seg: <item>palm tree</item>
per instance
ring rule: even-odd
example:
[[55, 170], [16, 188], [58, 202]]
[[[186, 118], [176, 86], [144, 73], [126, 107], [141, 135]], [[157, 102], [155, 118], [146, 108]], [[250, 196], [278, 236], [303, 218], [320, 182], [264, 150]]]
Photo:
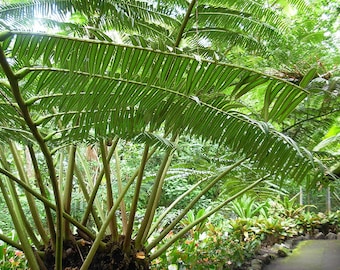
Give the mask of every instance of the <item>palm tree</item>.
[[[320, 179], [322, 174], [311, 156], [298, 147], [291, 139], [276, 131], [267, 123], [254, 120], [244, 114], [239, 98], [258, 89], [264, 93], [261, 112], [264, 120], [282, 120], [309, 94], [304, 88], [314, 73], [309, 73], [299, 86], [254, 70], [210, 59], [206, 60], [176, 50], [184, 36], [190, 36], [190, 29], [185, 35], [196, 1], [194, 1], [185, 9], [176, 0], [171, 7], [183, 13], [184, 18], [180, 20], [171, 13], [160, 12], [162, 2], [149, 14], [153, 6], [137, 1], [95, 1], [85, 4], [81, 1], [37, 1], [27, 4], [14, 4], [21, 11], [13, 16], [7, 7], [3, 8], [3, 25], [26, 9], [26, 14], [35, 11], [31, 6], [38, 4], [43, 11], [56, 9], [61, 17], [82, 9], [91, 11], [92, 17], [85, 16], [90, 26], [68, 24], [78, 36], [24, 32], [14, 28], [1, 32], [0, 64], [2, 68], [0, 86], [0, 133], [1, 175], [0, 187], [21, 243], [15, 243], [0, 233], [0, 239], [24, 251], [31, 269], [62, 269], [68, 267], [99, 269], [102, 265], [94, 265], [99, 261], [105, 261], [115, 269], [148, 269], [150, 261], [158, 256], [194, 226], [220, 209], [229, 202], [273, 174], [279, 179], [291, 178], [300, 181], [306, 178], [313, 184]], [[184, 135], [202, 138], [237, 152], [242, 158], [210, 178], [206, 186], [172, 223], [151, 241], [151, 230], [166, 174], [178, 141]], [[202, 196], [232, 170], [246, 161], [266, 172], [262, 177], [181, 230], [172, 238], [166, 239], [167, 235]], [[138, 32], [156, 31], [158, 22], [164, 33], [170, 29], [166, 22], [179, 22], [180, 32], [169, 34], [173, 50], [155, 50], [146, 44], [121, 44], [113, 42], [105, 32], [114, 26], [113, 21], [105, 19], [124, 14], [120, 27], [132, 28]], [[144, 150], [135, 173], [125, 182], [117, 176], [117, 185], [121, 187], [116, 197], [112, 191], [111, 158], [118, 164], [117, 148], [121, 139], [144, 144]], [[141, 222], [136, 222], [136, 211], [147, 163], [156, 151], [163, 151], [163, 156], [156, 173], [145, 212]], [[86, 175], [82, 172], [78, 153], [82, 142], [98, 145], [102, 167], [94, 173], [95, 182], [91, 189], [86, 188]], [[76, 183], [80, 188], [87, 206], [80, 221], [71, 212], [72, 187]], [[35, 223], [30, 225], [18, 197], [17, 184], [24, 190]], [[104, 180], [106, 187], [106, 212], [101, 216], [95, 201], [98, 196], [98, 189]], [[34, 172], [33, 183], [26, 171], [20, 153], [20, 148], [28, 148], [29, 162]], [[36, 201], [43, 202], [45, 216], [43, 221], [35, 205]], [[124, 203], [128, 189], [133, 191], [132, 200]], [[90, 216], [95, 224], [95, 231], [88, 227]], [[158, 41], [156, 33], [150, 40], [150, 45]], [[139, 41], [148, 41], [147, 36], [139, 36]], [[61, 158], [66, 149], [68, 158]], [[49, 196], [47, 185], [53, 190]], [[82, 33], [88, 33], [87, 37], [79, 36]], [[135, 35], [128, 35], [131, 42]], [[70, 261], [72, 256], [77, 265]], [[207, 36], [212, 42], [214, 36]], [[117, 217], [119, 211], [122, 223]], [[104, 238], [109, 231], [110, 238]], [[43, 224], [47, 224], [47, 233]]]

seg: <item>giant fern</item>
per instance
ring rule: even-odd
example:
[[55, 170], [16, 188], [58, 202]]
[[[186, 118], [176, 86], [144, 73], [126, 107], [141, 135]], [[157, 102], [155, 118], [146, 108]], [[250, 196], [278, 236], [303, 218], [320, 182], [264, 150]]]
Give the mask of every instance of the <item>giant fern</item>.
[[[259, 163], [265, 165], [275, 164], [275, 168], [283, 173], [296, 164], [298, 159], [307, 164], [298, 150], [291, 152], [289, 145], [294, 146], [290, 142], [274, 132], [264, 123], [259, 123], [231, 109], [236, 99], [260, 86], [265, 87], [266, 94], [262, 105], [268, 119], [280, 119], [289, 113], [308, 94], [305, 90], [295, 85], [246, 68], [204, 60], [198, 60], [188, 56], [151, 50], [139, 47], [119, 45], [104, 41], [84, 40], [53, 35], [24, 33], [7, 33], [7, 38], [2, 41], [12, 59], [20, 59], [25, 65], [18, 67], [15, 75], [21, 82], [22, 94], [36, 125], [44, 135], [46, 126], [53, 127], [45, 136], [45, 140], [56, 143], [60, 141], [83, 141], [91, 137], [101, 137], [117, 135], [123, 138], [131, 139], [144, 132], [153, 131], [163, 126], [168, 133], [179, 134], [183, 132], [209, 139], [214, 142], [232, 147], [234, 151], [242, 151], [245, 155], [255, 156]], [[2, 96], [5, 109], [2, 116], [7, 117], [14, 110], [13, 106], [16, 102], [8, 91], [5, 80], [1, 86], [6, 90]], [[207, 99], [208, 95], [221, 95], [220, 99]], [[302, 166], [300, 172], [306, 173]]]

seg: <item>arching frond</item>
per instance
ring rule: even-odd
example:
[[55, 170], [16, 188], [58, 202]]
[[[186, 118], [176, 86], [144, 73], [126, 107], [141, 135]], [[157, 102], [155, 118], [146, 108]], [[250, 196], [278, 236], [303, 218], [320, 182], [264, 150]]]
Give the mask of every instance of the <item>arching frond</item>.
[[94, 27], [100, 31], [109, 31], [114, 30], [121, 31], [125, 33], [142, 34], [145, 36], [150, 36], [157, 39], [168, 39], [169, 33], [171, 30], [179, 27], [181, 23], [175, 17], [170, 15], [169, 13], [171, 9], [160, 8], [148, 3], [144, 1], [97, 1], [93, 2], [77, 1], [73, 2], [75, 10], [83, 14], [88, 18], [89, 26]]
[[[212, 44], [214, 49], [223, 53], [229, 50], [234, 46], [239, 46], [252, 52], [265, 53], [267, 47], [276, 43], [283, 37], [287, 27], [282, 17], [276, 10], [257, 1], [222, 1], [210, 0], [198, 1], [189, 15], [189, 20], [184, 24], [183, 35], [180, 31], [184, 17], [189, 5], [187, 1], [178, 0], [149, 2], [141, 0], [125, 1], [110, 1], [106, 0], [96, 1], [38, 0], [40, 1], [28, 1], [24, 4], [4, 5], [0, 11], [2, 22], [0, 20], [0, 29], [19, 30], [34, 30], [34, 19], [41, 18], [41, 23], [46, 23], [47, 26], [58, 26], [61, 30], [84, 37], [107, 39], [113, 31], [118, 31], [123, 37], [132, 35], [148, 37], [150, 41], [163, 43], [167, 46], [174, 46], [175, 42], [179, 37], [187, 39], [191, 46], [198, 48], [203, 44]], [[82, 23], [75, 22], [72, 18], [73, 15], [82, 16]], [[299, 4], [303, 0], [294, 0]]]
[[0, 19], [1, 17], [0, 29], [15, 30], [33, 30], [36, 26], [33, 21], [41, 18], [45, 18], [58, 17], [62, 20], [65, 19], [68, 13], [72, 12], [72, 5], [70, 5], [71, 1], [67, 0], [50, 0], [46, 1], [32, 0], [30, 1], [25, 1], [21, 3], [17, 3], [6, 5], [0, 5]]
[[[242, 10], [233, 10], [228, 8], [214, 7], [201, 6], [197, 10], [198, 14], [196, 18], [198, 25], [206, 32], [210, 29], [225, 29], [231, 32], [239, 33], [254, 38], [262, 39], [266, 40], [271, 39], [275, 40], [275, 39], [280, 37], [280, 29], [277, 24], [277, 22], [273, 25], [270, 24], [270, 18], [262, 18], [264, 17], [257, 18], [254, 14], [248, 13]], [[196, 22], [192, 20], [192, 28]], [[278, 17], [276, 13], [275, 19], [277, 20]], [[200, 32], [200, 29], [193, 29]], [[228, 36], [225, 36], [225, 39], [228, 39]]]
[[[201, 48], [197, 45], [202, 45], [203, 48], [208, 46], [208, 48], [212, 46], [221, 48], [221, 53], [228, 52], [232, 47], [239, 46], [253, 52], [266, 52], [266, 47], [260, 42], [253, 37], [237, 32], [233, 31], [233, 29], [217, 28], [207, 28], [195, 29], [190, 30], [185, 33], [185, 38], [188, 39], [188, 44], [197, 50], [198, 48], [201, 54]], [[212, 45], [209, 41], [213, 41]]]
[[[52, 65], [62, 68], [55, 73], [73, 71], [78, 71], [81, 76], [92, 76], [97, 73], [99, 80], [103, 75], [120, 83], [131, 80], [138, 86], [166, 89], [188, 96], [195, 96], [199, 99], [207, 94], [222, 93], [237, 99], [259, 86], [265, 87], [265, 95], [263, 103], [263, 108], [265, 119], [279, 119], [289, 113], [308, 93], [298, 86], [253, 70], [233, 65], [198, 59], [182, 55], [151, 50], [146, 48], [118, 45], [111, 43], [88, 40], [86, 41], [58, 36], [38, 34], [18, 33], [15, 38], [12, 53], [18, 55], [23, 61], [28, 63], [40, 59], [46, 65]], [[25, 72], [40, 70], [33, 68]], [[41, 73], [46, 69], [42, 68]]]
[[240, 46], [245, 49], [251, 51], [264, 53], [269, 45], [272, 45], [282, 39], [284, 32], [288, 29], [282, 17], [279, 13], [255, 1], [200, 1], [187, 25], [184, 37], [196, 38], [195, 40], [203, 39], [209, 45], [211, 45], [218, 50], [221, 49], [227, 51], [236, 46]]
[[[279, 175], [289, 174], [293, 177], [302, 178], [313, 171], [313, 161], [299, 150], [293, 141], [270, 129], [266, 123], [255, 121], [239, 113], [228, 110], [226, 102], [228, 98], [232, 109], [235, 100], [258, 86], [264, 87], [266, 93], [264, 110], [268, 111], [268, 116], [278, 119], [293, 109], [296, 105], [308, 93], [300, 87], [246, 68], [209, 61], [172, 53], [167, 53], [139, 47], [119, 45], [107, 42], [63, 37], [59, 36], [27, 33], [5, 33], [3, 45], [9, 52], [10, 57], [19, 57], [27, 65], [16, 71], [16, 77], [20, 82], [22, 94], [37, 126], [45, 136], [45, 140], [60, 144], [69, 141], [86, 140], [93, 135], [100, 137], [117, 135], [126, 139], [134, 138], [142, 133], [151, 132], [162, 127], [168, 133], [176, 135], [185, 133], [226, 146], [237, 152], [254, 158], [258, 166], [265, 167], [270, 171]], [[218, 94], [227, 97], [221, 102], [203, 98], [210, 94]], [[46, 126], [51, 130], [49, 134], [44, 133]]]

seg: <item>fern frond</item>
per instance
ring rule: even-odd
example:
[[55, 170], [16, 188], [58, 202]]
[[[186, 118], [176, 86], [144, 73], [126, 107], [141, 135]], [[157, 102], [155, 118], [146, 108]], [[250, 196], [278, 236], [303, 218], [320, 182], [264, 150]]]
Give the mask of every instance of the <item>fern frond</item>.
[[[30, 62], [40, 59], [47, 65], [53, 64], [62, 68], [52, 81], [53, 83], [61, 79], [63, 72], [78, 71], [81, 76], [90, 77], [94, 74], [98, 74], [99, 79], [105, 74], [112, 80], [123, 83], [128, 80], [140, 86], [147, 86], [170, 89], [187, 96], [196, 96], [203, 99], [205, 95], [215, 93], [222, 93], [237, 99], [259, 86], [266, 87], [263, 108], [265, 119], [277, 119], [293, 110], [298, 103], [307, 95], [306, 91], [295, 85], [255, 71], [237, 66], [192, 58], [187, 56], [150, 50], [151, 49], [129, 46], [115, 45], [111, 43], [88, 40], [86, 41], [58, 36], [37, 34], [18, 33], [11, 53], [18, 55], [23, 61]], [[46, 84], [47, 79], [43, 76], [41, 84]], [[89, 63], [89, 59], [95, 60]]]
[[66, 18], [67, 14], [73, 11], [71, 4], [70, 6], [71, 1], [65, 0], [30, 0], [19, 3], [16, 3], [4, 5], [0, 5], [0, 17], [3, 24], [1, 28], [9, 30], [25, 30], [29, 31], [34, 29], [34, 20], [41, 18], [59, 17], [61, 21]]
[[[233, 100], [241, 97], [258, 86], [264, 87], [266, 94], [265, 105], [270, 117], [278, 119], [288, 111], [293, 110], [297, 102], [308, 93], [300, 87], [255, 71], [237, 66], [199, 59], [179, 54], [162, 52], [144, 48], [124, 45], [119, 45], [108, 42], [63, 37], [59, 36], [27, 33], [14, 33], [11, 38], [11, 57], [20, 58], [29, 65], [15, 72], [20, 82], [26, 100], [36, 125], [43, 132], [47, 126], [51, 132], [45, 136], [45, 140], [60, 144], [64, 143], [68, 140], [75, 141], [83, 141], [91, 137], [110, 137], [117, 135], [125, 139], [132, 139], [142, 133], [150, 132], [162, 128], [169, 134], [188, 134], [228, 147], [234, 151], [254, 158], [258, 166], [268, 168], [269, 171], [283, 176], [290, 172], [292, 177], [301, 179], [313, 171], [313, 161], [303, 153], [293, 141], [269, 128], [267, 124], [253, 120], [240, 113], [226, 110], [226, 100], [230, 98], [230, 106], [234, 104]], [[204, 97], [211, 94], [225, 95], [224, 101], [215, 102]]]

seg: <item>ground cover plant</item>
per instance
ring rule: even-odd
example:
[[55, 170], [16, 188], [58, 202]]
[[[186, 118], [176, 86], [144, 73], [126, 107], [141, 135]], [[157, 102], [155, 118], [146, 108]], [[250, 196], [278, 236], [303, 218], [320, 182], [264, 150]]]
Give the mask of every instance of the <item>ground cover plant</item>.
[[[220, 6], [214, 1], [203, 3], [180, 1], [159, 2], [153, 5], [140, 1], [28, 1], [1, 6], [0, 61], [0, 187], [3, 200], [8, 208], [17, 238], [11, 241], [3, 232], [0, 239], [25, 254], [29, 268], [35, 269], [149, 269], [151, 262], [162, 256], [177, 240], [192, 234], [194, 239], [200, 236], [193, 231], [205, 220], [247, 191], [272, 178], [281, 184], [287, 179], [312, 186], [323, 183], [323, 165], [316, 160], [309, 151], [299, 147], [291, 138], [277, 131], [269, 121], [281, 122], [311, 93], [305, 88], [318, 71], [312, 67], [297, 84], [257, 70], [220, 61], [220, 51], [214, 49], [221, 45], [228, 50], [240, 45], [248, 50], [265, 53], [267, 44], [272, 40], [272, 47], [285, 28], [275, 28], [278, 13], [261, 5], [241, 1], [233, 4], [227, 1]], [[183, 140], [189, 139], [212, 143], [220, 151], [228, 153], [228, 161], [206, 174], [170, 203], [160, 206], [163, 188], [173, 172], [169, 169]], [[235, 171], [241, 169], [252, 175], [249, 182], [195, 217], [192, 211], [198, 202]], [[49, 31], [35, 32], [30, 29], [29, 17], [33, 18], [37, 11], [49, 27]], [[232, 29], [225, 29], [216, 35], [221, 22], [216, 10], [230, 21], [235, 35], [225, 43], [221, 41]], [[186, 195], [191, 197], [189, 204], [178, 208], [175, 216], [166, 217]], [[247, 107], [242, 100], [251, 97], [253, 92], [259, 93], [255, 108]], [[212, 43], [211, 48], [185, 46], [193, 42], [203, 46], [208, 41]], [[201, 13], [204, 21], [195, 20], [197, 13]], [[256, 110], [258, 117], [246, 113]], [[200, 171], [189, 168], [192, 175]], [[253, 39], [255, 34], [266, 39]], [[115, 39], [119, 30], [121, 40]], [[253, 17], [244, 14], [245, 8]], [[239, 27], [240, 20], [246, 28]], [[135, 157], [126, 159], [131, 153]]]
[[[230, 209], [236, 216], [227, 218], [222, 215], [217, 215], [212, 219], [193, 228], [185, 239], [181, 239], [157, 259], [153, 262], [152, 269], [244, 269], [247, 263], [256, 256], [260, 248], [265, 247], [269, 248], [275, 244], [280, 244], [289, 239], [293, 239], [299, 236], [304, 236], [313, 237], [315, 233], [324, 231], [326, 233], [330, 232], [335, 233], [339, 232], [339, 222], [340, 212], [338, 211], [325, 214], [316, 210], [312, 212], [308, 211], [306, 206], [300, 206], [294, 198], [290, 200], [286, 195], [283, 200], [277, 198], [273, 199], [267, 199], [261, 204], [251, 206], [249, 202], [255, 200], [248, 195], [240, 197]], [[261, 210], [251, 215], [239, 215], [239, 205], [247, 205], [254, 210]], [[197, 212], [197, 219], [204, 211], [203, 209]], [[290, 205], [289, 209], [286, 208], [288, 201]]]

